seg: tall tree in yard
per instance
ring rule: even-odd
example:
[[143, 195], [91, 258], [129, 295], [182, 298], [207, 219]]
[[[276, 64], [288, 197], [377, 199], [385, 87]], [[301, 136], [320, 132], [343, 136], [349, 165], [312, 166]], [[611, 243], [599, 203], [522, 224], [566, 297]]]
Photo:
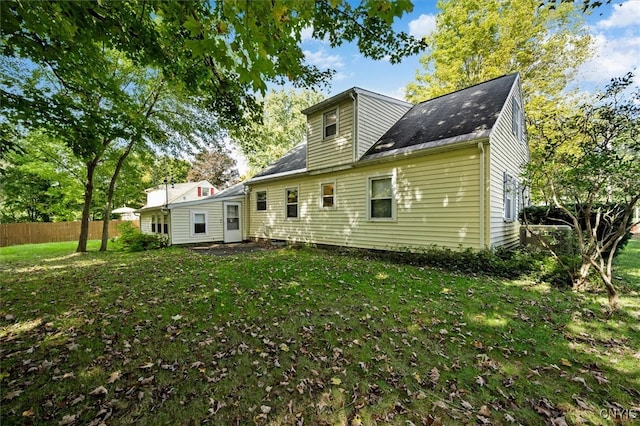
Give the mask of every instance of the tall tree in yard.
[[575, 231], [582, 266], [573, 278], [575, 287], [580, 288], [584, 284], [591, 268], [596, 270], [603, 282], [607, 292], [611, 309], [617, 309], [618, 298], [612, 275], [613, 260], [619, 245], [629, 230], [632, 213], [640, 198], [640, 87], [633, 84], [633, 75], [629, 74], [622, 78], [616, 79], [607, 87], [606, 91], [591, 102], [586, 102], [570, 114], [549, 114], [534, 124], [538, 130], [535, 134], [541, 147], [541, 158], [528, 166], [527, 175], [529, 183], [546, 203], [563, 211], [568, 218], [567, 223]]
[[[118, 2], [92, 2], [88, 1], [46, 2], [6, 1], [0, 3], [2, 71], [0, 79], [1, 111], [9, 121], [27, 129], [41, 128], [65, 141], [86, 166], [85, 197], [78, 251], [86, 251], [89, 218], [95, 169], [107, 148], [116, 140], [131, 141], [142, 137], [149, 129], [145, 109], [133, 101], [127, 75], [114, 67], [114, 59], [146, 71], [150, 77], [161, 79], [162, 83], [190, 94], [192, 99], [216, 114], [223, 125], [234, 125], [247, 117], [254, 118], [259, 110], [252, 94], [265, 93], [268, 82], [282, 83], [290, 81], [299, 86], [310, 87], [327, 82], [333, 73], [306, 64], [299, 44], [303, 30], [312, 26], [314, 37], [325, 39], [333, 46], [355, 40], [364, 56], [379, 59], [388, 56], [392, 62], [419, 51], [424, 44], [392, 29], [393, 21], [411, 9], [411, 3], [385, 1], [369, 2], [353, 7], [347, 0], [292, 3], [278, 0], [272, 2], [180, 1], [152, 2], [131, 0]], [[144, 101], [144, 105], [153, 104], [153, 97]]]
[[270, 91], [263, 100], [263, 114], [261, 122], [253, 122], [249, 129], [244, 129], [233, 136], [234, 143], [240, 148], [247, 159], [251, 174], [255, 174], [275, 160], [279, 158], [303, 140], [306, 135], [306, 118], [301, 111], [323, 100], [324, 94], [309, 90], [298, 91], [291, 89], [283, 89], [278, 91]]
[[[581, 10], [572, 2], [542, 2], [538, 0], [439, 0], [438, 5], [440, 12], [436, 18], [436, 29], [426, 40], [430, 47], [420, 61], [424, 69], [416, 74], [416, 80], [407, 86], [406, 91], [408, 100], [416, 103], [506, 74], [520, 72], [527, 117], [533, 120], [563, 103], [561, 99], [566, 96], [565, 90], [574, 77], [579, 67], [591, 54], [591, 39], [586, 30]], [[537, 131], [529, 125], [529, 133]], [[538, 147], [532, 144], [531, 148], [534, 152]]]
[[207, 150], [201, 152], [196, 155], [191, 168], [188, 173], [187, 177], [189, 181], [197, 181], [206, 180], [220, 190], [237, 182], [239, 175], [236, 165], [236, 161], [224, 150]]

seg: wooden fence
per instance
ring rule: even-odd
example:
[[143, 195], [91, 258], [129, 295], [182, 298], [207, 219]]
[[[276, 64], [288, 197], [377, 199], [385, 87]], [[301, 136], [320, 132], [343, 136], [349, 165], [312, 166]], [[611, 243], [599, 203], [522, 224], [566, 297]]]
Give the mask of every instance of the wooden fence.
[[[78, 240], [80, 232], [80, 221], [76, 222], [65, 222], [47, 223], [43, 222], [33, 223], [18, 223], [0, 224], [0, 247], [10, 246], [24, 244], [58, 242]], [[101, 239], [103, 222], [101, 221], [91, 221], [89, 224], [89, 240], [96, 239]], [[111, 237], [119, 235], [118, 229], [118, 225], [127, 221], [117, 220], [111, 220], [109, 224], [109, 236]], [[128, 221], [132, 224], [139, 227], [139, 221]]]

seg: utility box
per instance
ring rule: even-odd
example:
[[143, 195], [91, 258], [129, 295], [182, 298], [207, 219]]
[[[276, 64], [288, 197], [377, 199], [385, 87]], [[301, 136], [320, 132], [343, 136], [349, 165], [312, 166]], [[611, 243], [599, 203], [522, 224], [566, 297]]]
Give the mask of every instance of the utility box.
[[572, 228], [567, 225], [529, 225], [528, 227], [523, 225], [520, 229], [520, 244], [524, 247], [534, 251], [544, 250], [545, 246], [542, 242], [546, 243], [550, 247], [557, 253], [570, 254], [574, 253], [574, 233]]

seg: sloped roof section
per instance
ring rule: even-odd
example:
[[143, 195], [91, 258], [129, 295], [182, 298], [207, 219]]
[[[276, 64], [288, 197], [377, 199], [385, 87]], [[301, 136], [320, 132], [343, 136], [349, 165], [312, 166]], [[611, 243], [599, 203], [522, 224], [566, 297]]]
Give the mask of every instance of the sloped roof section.
[[412, 108], [377, 141], [362, 157], [361, 161], [399, 153], [447, 145], [488, 136], [496, 121], [518, 76], [516, 73], [500, 77], [420, 103]]
[[207, 198], [209, 200], [221, 198], [235, 197], [244, 195], [244, 189], [245, 187], [244, 182], [240, 182], [233, 185]]
[[295, 147], [283, 156], [268, 166], [252, 178], [252, 180], [263, 177], [270, 176], [287, 174], [306, 170], [306, 159], [307, 147], [306, 142], [302, 142]]

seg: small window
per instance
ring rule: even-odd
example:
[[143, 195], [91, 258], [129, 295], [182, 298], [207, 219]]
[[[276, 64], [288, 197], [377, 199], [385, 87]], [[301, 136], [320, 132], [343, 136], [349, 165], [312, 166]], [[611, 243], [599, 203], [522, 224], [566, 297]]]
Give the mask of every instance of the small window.
[[193, 234], [206, 234], [206, 214], [204, 213], [192, 213], [192, 220], [193, 224], [192, 231], [193, 229]]
[[369, 183], [369, 218], [373, 220], [380, 219], [393, 219], [394, 215], [394, 198], [392, 177], [383, 177], [379, 178], [370, 178]]
[[265, 191], [258, 191], [256, 194], [256, 210], [259, 211], [266, 211], [267, 209], [267, 192]]
[[337, 134], [337, 110], [335, 109], [324, 114], [323, 118], [324, 138], [328, 138], [333, 136]]
[[285, 190], [286, 192], [286, 218], [298, 218], [298, 188], [289, 188]]
[[210, 188], [206, 187], [203, 187], [202, 190], [202, 196], [205, 197], [209, 196]]
[[522, 201], [519, 195], [519, 184], [517, 180], [507, 172], [504, 172], [503, 189], [504, 198], [503, 217], [505, 222], [512, 222], [516, 220], [520, 209], [522, 205]]
[[331, 182], [332, 183], [327, 183], [321, 184], [321, 207], [328, 209], [335, 208], [335, 183]]
[[152, 233], [156, 233], [156, 215], [152, 215], [151, 218], [151, 231]]
[[519, 104], [515, 97], [512, 100], [512, 130], [514, 135], [519, 142], [523, 141], [524, 129], [524, 119], [522, 109]]
[[163, 233], [168, 235], [169, 234], [168, 229], [168, 218], [165, 216], [163, 227]]

